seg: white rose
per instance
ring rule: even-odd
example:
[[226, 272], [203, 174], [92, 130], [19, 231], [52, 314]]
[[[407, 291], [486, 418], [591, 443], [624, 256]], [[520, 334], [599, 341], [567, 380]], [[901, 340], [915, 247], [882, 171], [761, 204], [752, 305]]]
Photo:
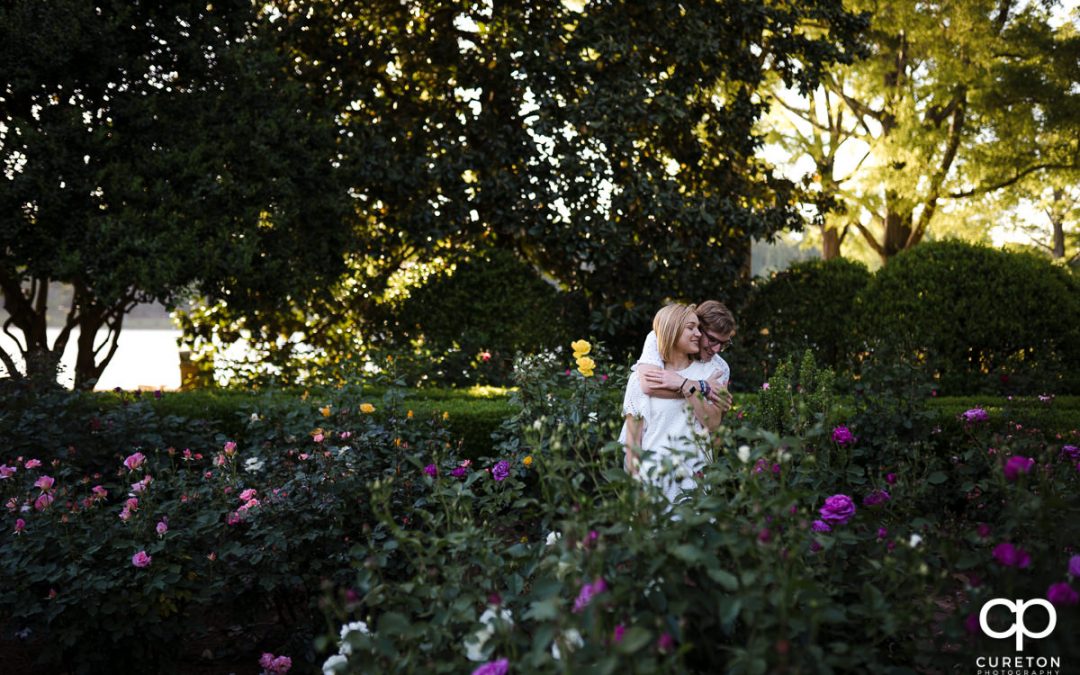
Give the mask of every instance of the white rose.
[[[571, 651], [584, 645], [583, 639], [580, 633], [577, 629], [568, 629], [562, 633], [561, 639], [565, 644], [568, 650]], [[559, 638], [552, 642], [551, 652], [552, 656], [555, 660], [561, 660], [561, 653], [559, 645]]]
[[472, 661], [483, 661], [485, 657], [483, 651], [486, 644], [495, 633], [495, 621], [497, 617], [511, 626], [513, 625], [511, 612], [507, 609], [503, 609], [497, 614], [494, 607], [489, 607], [481, 616], [479, 620], [484, 627], [464, 640], [467, 658]]
[[322, 668], [324, 675], [335, 675], [339, 666], [344, 666], [348, 664], [348, 658], [340, 653], [329, 657], [323, 664]]
[[742, 463], [748, 463], [750, 458], [750, 447], [747, 445], [741, 445], [737, 450], [737, 455], [739, 459]]
[[914, 548], [918, 546], [924, 539], [918, 534], [912, 534], [908, 542], [910, 547]]

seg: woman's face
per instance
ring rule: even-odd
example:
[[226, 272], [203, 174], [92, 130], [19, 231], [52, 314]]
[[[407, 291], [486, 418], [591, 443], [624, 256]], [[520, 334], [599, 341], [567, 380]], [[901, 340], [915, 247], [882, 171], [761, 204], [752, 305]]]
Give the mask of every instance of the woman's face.
[[699, 322], [697, 316], [692, 314], [683, 325], [675, 345], [676, 350], [685, 354], [696, 354], [699, 350], [700, 337]]

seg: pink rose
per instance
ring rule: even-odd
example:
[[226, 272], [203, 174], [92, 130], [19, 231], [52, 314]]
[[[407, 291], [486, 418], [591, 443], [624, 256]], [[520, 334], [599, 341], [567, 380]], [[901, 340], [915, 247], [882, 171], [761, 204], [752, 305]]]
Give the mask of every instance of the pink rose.
[[25, 520], [21, 518], [16, 520], [15, 525], [14, 534], [19, 534], [25, 530]]
[[41, 511], [49, 507], [54, 502], [54, 497], [48, 493], [41, 493], [35, 501], [34, 506], [36, 510]]
[[225, 454], [230, 455], [234, 454], [238, 445], [234, 441], [229, 441], [224, 444], [223, 450], [224, 449]]
[[157, 523], [156, 527], [156, 531], [159, 537], [163, 537], [167, 532], [169, 530], [167, 517], [163, 517], [162, 520]]
[[247, 502], [251, 500], [256, 497], [257, 491], [253, 488], [249, 488], [240, 493], [239, 498], [240, 501]]
[[133, 555], [131, 560], [133, 565], [138, 568], [144, 568], [150, 565], [152, 561], [152, 557], [147, 554], [144, 549]]
[[25, 462], [24, 468], [31, 469], [36, 468], [41, 466], [41, 462], [37, 459], [31, 459]]
[[134, 471], [140, 467], [144, 462], [146, 458], [141, 452], [136, 452], [126, 458], [123, 463], [130, 471]]
[[34, 486], [39, 488], [43, 492], [50, 492], [55, 482], [51, 476], [43, 475], [35, 481]]
[[101, 485], [97, 485], [92, 488], [92, 492], [95, 500], [102, 500], [106, 498], [108, 494], [107, 490]]
[[17, 468], [5, 465], [0, 465], [0, 479], [7, 479], [11, 477], [17, 470]]

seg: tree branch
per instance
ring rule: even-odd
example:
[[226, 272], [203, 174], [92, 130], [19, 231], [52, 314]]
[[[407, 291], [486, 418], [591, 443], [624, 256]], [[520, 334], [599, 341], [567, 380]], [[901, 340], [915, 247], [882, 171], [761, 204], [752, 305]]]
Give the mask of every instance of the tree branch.
[[876, 238], [861, 222], [855, 221], [854, 223], [856, 227], [873, 250], [883, 257], [886, 255], [884, 247]]
[[1070, 170], [1080, 168], [1077, 164], [1043, 163], [1028, 167], [1009, 178], [991, 185], [973, 188], [969, 190], [958, 192], [953, 192], [943, 196], [945, 197], [955, 199], [967, 198], [975, 195], [984, 194], [1008, 187], [1016, 183], [1032, 173], [1042, 170]]
[[22, 379], [23, 375], [17, 368], [13, 359], [1, 345], [0, 348], [0, 362], [1, 360], [9, 376], [14, 379]]

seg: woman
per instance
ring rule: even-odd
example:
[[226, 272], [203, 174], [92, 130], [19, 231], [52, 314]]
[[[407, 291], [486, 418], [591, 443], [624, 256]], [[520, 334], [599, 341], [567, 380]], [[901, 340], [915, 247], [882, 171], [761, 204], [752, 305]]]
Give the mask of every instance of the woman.
[[693, 475], [704, 467], [708, 458], [695, 442], [695, 436], [715, 429], [721, 421], [723, 410], [708, 400], [711, 388], [708, 382], [716, 369], [714, 361], [701, 362], [696, 357], [700, 350], [701, 335], [698, 318], [692, 306], [673, 304], [661, 309], [654, 317], [653, 328], [665, 370], [673, 371], [682, 379], [680, 388], [686, 397], [671, 399], [645, 395], [637, 372], [631, 373], [624, 398], [624, 413], [626, 420], [625, 469], [643, 481], [658, 486], [668, 500], [674, 502], [682, 492], [695, 486]]

